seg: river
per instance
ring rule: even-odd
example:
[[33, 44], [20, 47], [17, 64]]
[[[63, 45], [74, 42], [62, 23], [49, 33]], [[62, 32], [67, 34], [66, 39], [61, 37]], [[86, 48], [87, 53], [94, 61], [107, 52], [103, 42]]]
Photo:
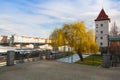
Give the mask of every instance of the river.
[[15, 50], [15, 48], [14, 47], [4, 46], [0, 46], [0, 53], [5, 52], [7, 52], [9, 50]]
[[[79, 60], [80, 60], [80, 59], [78, 55], [79, 54], [74, 54], [74, 55], [63, 58], [57, 59], [57, 61], [70, 63], [73, 63]], [[83, 58], [85, 58], [89, 56], [89, 54], [83, 54]]]
[[[78, 54], [72, 54], [74, 55], [63, 58], [57, 59], [57, 61], [64, 62], [73, 63], [81, 59], [79, 58]], [[0, 53], [3, 52], [7, 52], [9, 50], [15, 50], [15, 48], [13, 47], [6, 47], [0, 46]], [[83, 54], [83, 58], [87, 57], [88, 56], [90, 55], [88, 54]]]

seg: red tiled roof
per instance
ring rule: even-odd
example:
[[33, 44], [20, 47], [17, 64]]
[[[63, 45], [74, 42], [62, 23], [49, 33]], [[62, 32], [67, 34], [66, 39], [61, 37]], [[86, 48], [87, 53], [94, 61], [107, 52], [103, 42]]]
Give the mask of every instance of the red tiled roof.
[[110, 17], [109, 19], [108, 14], [107, 16], [104, 10], [105, 9], [102, 9], [98, 16], [95, 20], [96, 21], [109, 20], [110, 22]]

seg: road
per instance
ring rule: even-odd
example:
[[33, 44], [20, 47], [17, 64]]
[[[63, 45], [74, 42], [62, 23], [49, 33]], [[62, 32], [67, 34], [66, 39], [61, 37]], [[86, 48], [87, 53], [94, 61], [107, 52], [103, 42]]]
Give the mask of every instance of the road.
[[66, 63], [54, 61], [41, 61], [37, 62], [34, 62], [22, 64], [18, 64], [13, 66], [1, 67], [0, 72], [0, 80], [120, 80], [120, 68], [107, 68], [107, 69], [105, 68], [89, 66], [85, 65], [75, 64]]

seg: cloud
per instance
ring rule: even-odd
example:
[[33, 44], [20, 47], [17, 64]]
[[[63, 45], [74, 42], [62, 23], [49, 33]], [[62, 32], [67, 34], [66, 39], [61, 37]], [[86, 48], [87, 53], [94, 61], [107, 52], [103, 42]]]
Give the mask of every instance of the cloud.
[[0, 35], [8, 35], [10, 32], [11, 34], [11, 32], [5, 29], [1, 28], [0, 29]]
[[[1, 33], [4, 34], [13, 34], [15, 33], [20, 35], [39, 36], [44, 37], [48, 37], [50, 33], [54, 30], [55, 27], [59, 27], [63, 25], [61, 24], [68, 23], [69, 23], [77, 21], [84, 21], [88, 27], [93, 28], [94, 26], [94, 20], [98, 15], [102, 7], [103, 7], [113, 23], [115, 20], [119, 28], [120, 26], [120, 24], [117, 23], [120, 22], [120, 9], [118, 6], [120, 5], [120, 1], [118, 0], [86, 0], [64, 0], [30, 0], [32, 1], [24, 0], [10, 0], [12, 1], [6, 0], [2, 0], [0, 4], [0, 29], [3, 29]], [[9, 31], [8, 32], [8, 33], [5, 32]]]

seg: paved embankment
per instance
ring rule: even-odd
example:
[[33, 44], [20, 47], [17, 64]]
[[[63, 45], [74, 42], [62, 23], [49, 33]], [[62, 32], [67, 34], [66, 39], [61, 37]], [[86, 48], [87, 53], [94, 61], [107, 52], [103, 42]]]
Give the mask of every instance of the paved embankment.
[[35, 62], [22, 64], [18, 64], [13, 66], [1, 67], [0, 72], [0, 80], [120, 80], [120, 68], [109, 68], [109, 69], [98, 67], [89, 66], [85, 65], [73, 64], [65, 63], [54, 61], [38, 61], [40, 62]]

